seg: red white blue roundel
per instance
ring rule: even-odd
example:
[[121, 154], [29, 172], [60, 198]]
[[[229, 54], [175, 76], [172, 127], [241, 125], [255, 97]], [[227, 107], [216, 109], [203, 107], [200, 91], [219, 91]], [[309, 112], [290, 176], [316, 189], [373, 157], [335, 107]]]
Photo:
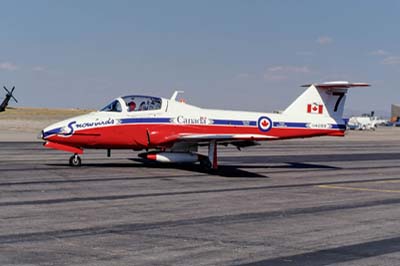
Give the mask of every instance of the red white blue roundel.
[[269, 118], [265, 116], [261, 116], [258, 120], [258, 126], [259, 130], [263, 131], [264, 132], [265, 132], [269, 131], [272, 127], [272, 120]]

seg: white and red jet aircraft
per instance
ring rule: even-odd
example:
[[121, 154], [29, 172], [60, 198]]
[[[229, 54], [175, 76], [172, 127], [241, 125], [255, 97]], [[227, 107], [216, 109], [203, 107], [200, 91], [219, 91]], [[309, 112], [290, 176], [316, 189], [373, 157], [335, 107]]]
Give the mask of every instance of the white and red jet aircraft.
[[[122, 149], [145, 150], [146, 152], [138, 155], [144, 158], [160, 162], [187, 163], [193, 163], [198, 162], [205, 167], [217, 169], [217, 144], [223, 145], [232, 144], [239, 148], [254, 145], [259, 141], [322, 136], [344, 136], [346, 125], [342, 118], [347, 88], [370, 86], [365, 83], [351, 83], [342, 81], [303, 85], [308, 89], [281, 113], [264, 113], [205, 109], [190, 105], [176, 100], [177, 92], [169, 99], [149, 96], [132, 95], [117, 98], [108, 105], [99, 111], [75, 117], [54, 124], [42, 130], [42, 137], [45, 141], [44, 146], [75, 154], [69, 160], [70, 166], [81, 166], [80, 155], [84, 149], [107, 149], [109, 157], [111, 149]], [[197, 153], [198, 146], [208, 145], [208, 155], [201, 155]]]

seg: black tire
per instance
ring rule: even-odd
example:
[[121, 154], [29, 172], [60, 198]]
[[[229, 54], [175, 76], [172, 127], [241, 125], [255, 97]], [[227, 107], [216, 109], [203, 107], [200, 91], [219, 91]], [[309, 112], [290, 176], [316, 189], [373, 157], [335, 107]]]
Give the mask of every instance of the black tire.
[[200, 160], [200, 166], [205, 169], [208, 170], [210, 170], [212, 167], [212, 165], [209, 159], [207, 158], [202, 158], [204, 159]]
[[69, 160], [69, 165], [73, 167], [80, 167], [81, 165], [81, 158], [77, 155], [73, 155], [75, 156], [71, 156]]

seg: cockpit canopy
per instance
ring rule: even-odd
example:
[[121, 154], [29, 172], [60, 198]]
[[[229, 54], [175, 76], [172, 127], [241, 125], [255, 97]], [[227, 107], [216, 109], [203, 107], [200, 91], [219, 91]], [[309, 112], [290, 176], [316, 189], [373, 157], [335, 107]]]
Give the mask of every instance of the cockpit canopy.
[[126, 96], [116, 99], [112, 102], [100, 110], [106, 112], [120, 112], [124, 111], [131, 112], [145, 111], [154, 110], [160, 110], [162, 105], [162, 99], [160, 98], [149, 96], [144, 96], [132, 95], [130, 96]]
[[122, 112], [122, 108], [120, 103], [117, 99], [115, 100], [106, 106], [101, 109], [100, 111], [109, 112]]

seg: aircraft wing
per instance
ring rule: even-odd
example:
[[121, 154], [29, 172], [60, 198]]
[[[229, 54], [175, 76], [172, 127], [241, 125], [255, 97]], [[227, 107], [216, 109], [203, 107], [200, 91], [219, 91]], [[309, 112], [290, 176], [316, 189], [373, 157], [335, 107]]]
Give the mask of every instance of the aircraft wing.
[[177, 140], [177, 142], [194, 144], [199, 146], [203, 145], [207, 145], [212, 141], [216, 141], [220, 144], [226, 145], [231, 144], [239, 148], [241, 147], [245, 147], [257, 145], [259, 144], [255, 141], [268, 140], [272, 140], [277, 138], [273, 136], [269, 136], [258, 134], [185, 134], [180, 136]]
[[269, 136], [258, 134], [182, 134], [178, 139], [178, 141], [189, 141], [194, 142], [211, 141], [215, 140], [219, 142], [222, 141], [233, 141], [244, 140], [249, 141], [249, 140], [253, 141], [260, 140], [277, 139], [273, 136]]
[[173, 150], [187, 150], [194, 147], [208, 145], [212, 141], [217, 141], [219, 144], [226, 145], [230, 144], [237, 147], [239, 149], [245, 147], [253, 146], [258, 145], [257, 141], [262, 140], [271, 140], [276, 139], [276, 137], [263, 135], [259, 134], [180, 134], [174, 141]]

